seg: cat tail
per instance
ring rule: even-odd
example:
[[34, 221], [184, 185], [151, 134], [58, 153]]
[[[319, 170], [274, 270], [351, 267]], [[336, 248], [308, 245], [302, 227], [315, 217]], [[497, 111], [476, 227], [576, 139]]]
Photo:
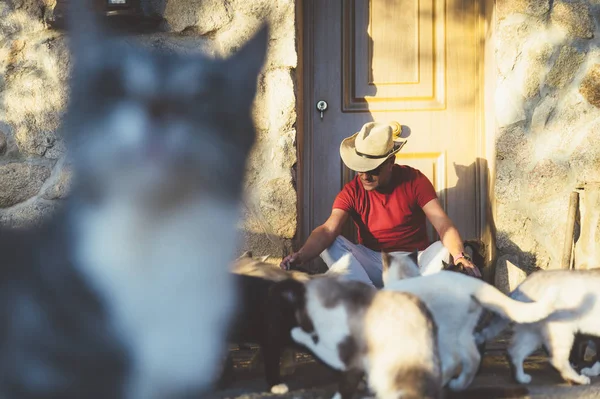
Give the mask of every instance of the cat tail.
[[529, 390], [524, 387], [504, 387], [500, 386], [496, 387], [491, 386], [489, 387], [478, 387], [460, 391], [452, 391], [448, 389], [444, 395], [444, 399], [479, 399], [483, 398], [488, 399], [520, 398], [529, 396]]
[[[568, 308], [557, 308], [554, 304], [552, 297], [557, 298], [558, 292], [552, 292], [556, 289], [549, 289], [543, 297], [539, 301], [534, 302], [517, 288], [510, 294], [510, 298], [518, 302], [531, 305], [546, 302], [551, 310], [550, 314], [546, 316], [552, 320], [567, 322], [578, 319], [591, 310], [595, 303], [595, 295], [591, 294], [585, 295], [577, 306]], [[500, 333], [505, 330], [512, 321], [523, 323], [515, 319], [510, 319], [500, 312], [496, 313], [489, 322], [480, 332], [475, 333], [476, 344], [480, 345], [487, 341], [494, 339]], [[540, 320], [546, 318], [543, 316]], [[475, 302], [478, 299], [474, 298]], [[529, 323], [529, 320], [524, 323]]]
[[511, 321], [518, 323], [531, 323], [539, 321], [548, 317], [556, 309], [555, 305], [559, 290], [553, 287], [549, 288], [541, 299], [535, 302], [523, 302], [515, 300], [506, 295], [490, 284], [482, 283], [482, 287], [470, 296], [483, 307]]

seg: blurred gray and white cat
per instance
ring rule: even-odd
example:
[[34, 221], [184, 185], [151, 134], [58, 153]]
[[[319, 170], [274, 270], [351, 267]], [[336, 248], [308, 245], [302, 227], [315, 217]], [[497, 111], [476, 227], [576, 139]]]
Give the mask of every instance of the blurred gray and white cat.
[[70, 31], [74, 62], [70, 100], [63, 127], [75, 174], [71, 195], [63, 211], [37, 231], [0, 231], [0, 250], [5, 258], [2, 267], [0, 320], [3, 326], [0, 397], [39, 398], [169, 398], [210, 389], [225, 349], [224, 339], [236, 298], [229, 269], [237, 242], [236, 226], [246, 161], [256, 135], [250, 111], [256, 93], [257, 79], [265, 57], [268, 33], [265, 27], [228, 60], [213, 60], [201, 55], [166, 54], [136, 47], [108, 38], [82, 4], [74, 0]]

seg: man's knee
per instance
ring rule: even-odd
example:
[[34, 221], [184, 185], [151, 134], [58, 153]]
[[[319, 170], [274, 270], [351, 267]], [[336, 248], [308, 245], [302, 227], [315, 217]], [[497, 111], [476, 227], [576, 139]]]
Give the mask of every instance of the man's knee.
[[427, 251], [431, 251], [435, 253], [445, 254], [449, 254], [449, 253], [448, 249], [444, 246], [442, 242], [438, 240], [434, 242], [427, 247], [424, 252]]
[[352, 253], [351, 248], [352, 244], [349, 240], [342, 236], [338, 235], [332, 244], [320, 254], [321, 259], [326, 263], [329, 268], [337, 261], [343, 256], [347, 253]]

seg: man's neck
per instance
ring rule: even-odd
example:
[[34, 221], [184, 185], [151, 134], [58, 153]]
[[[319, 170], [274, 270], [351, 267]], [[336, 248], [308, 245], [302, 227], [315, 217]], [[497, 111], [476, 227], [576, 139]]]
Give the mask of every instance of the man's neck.
[[383, 194], [388, 194], [392, 192], [394, 187], [393, 188], [392, 180], [392, 176], [390, 175], [388, 179], [385, 183], [381, 183], [375, 190], [376, 191]]

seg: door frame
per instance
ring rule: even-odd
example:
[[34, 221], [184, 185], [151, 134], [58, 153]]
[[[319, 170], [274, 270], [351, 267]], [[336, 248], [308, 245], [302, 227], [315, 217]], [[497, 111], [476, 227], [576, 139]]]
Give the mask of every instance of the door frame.
[[[493, 96], [495, 88], [495, 69], [494, 38], [495, 4], [494, 0], [480, 0], [475, 3], [475, 11], [478, 16], [477, 29], [479, 33], [480, 41], [477, 51], [479, 87], [477, 112], [479, 116], [478, 121], [476, 178], [479, 183], [476, 190], [476, 202], [477, 234], [486, 246], [486, 259], [484, 270], [485, 281], [493, 282], [496, 253], [494, 188], [495, 178], [495, 136], [496, 130], [493, 103]], [[301, 247], [310, 233], [309, 226], [313, 216], [314, 209], [309, 205], [314, 193], [312, 181], [314, 172], [312, 152], [313, 134], [312, 128], [314, 115], [313, 108], [315, 101], [313, 97], [314, 73], [314, 24], [315, 2], [325, 0], [296, 0], [296, 28], [298, 63], [297, 72], [297, 148], [296, 182], [297, 196], [297, 230], [293, 245], [295, 250]]]

